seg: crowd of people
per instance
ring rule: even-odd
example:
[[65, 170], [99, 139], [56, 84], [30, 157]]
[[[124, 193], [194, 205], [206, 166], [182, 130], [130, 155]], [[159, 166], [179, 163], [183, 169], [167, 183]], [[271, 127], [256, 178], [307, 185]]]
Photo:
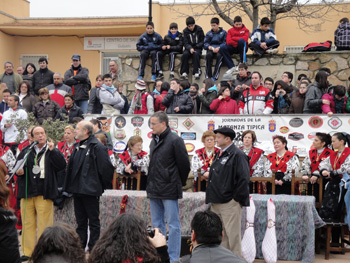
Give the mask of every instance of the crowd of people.
[[[181, 34], [176, 23], [172, 23], [164, 40], [156, 33], [152, 21], [146, 24], [146, 33], [141, 36], [137, 44], [140, 55], [139, 77], [135, 85], [135, 94], [130, 101], [123, 93], [124, 83], [118, 80], [118, 61], [110, 61], [108, 74], [96, 76], [95, 87], [91, 88], [89, 70], [81, 65], [81, 55], [73, 54], [71, 67], [63, 74], [48, 69], [48, 60], [44, 57], [39, 59], [39, 70], [31, 63], [18, 67], [15, 74], [13, 62], [5, 62], [5, 73], [0, 75], [2, 98], [0, 106], [1, 129], [0, 196], [0, 236], [9, 238], [0, 240], [0, 257], [10, 262], [30, 261], [37, 263], [63, 259], [67, 262], [85, 262], [84, 248], [90, 252], [89, 262], [180, 262], [201, 261], [205, 254], [222, 262], [245, 262], [241, 258], [241, 220], [242, 206], [249, 206], [249, 195], [254, 187], [249, 177], [275, 177], [276, 194], [290, 194], [292, 173], [301, 173], [306, 183], [317, 184], [321, 175], [328, 182], [320, 215], [325, 220], [339, 219], [339, 183], [343, 176], [350, 171], [349, 135], [339, 132], [331, 136], [320, 132], [316, 133], [312, 148], [301, 165], [296, 154], [288, 150], [286, 137], [278, 135], [273, 137], [274, 153], [264, 156], [264, 149], [255, 148], [257, 137], [254, 131], [246, 130], [242, 136], [243, 146], [239, 149], [234, 145], [235, 131], [225, 128], [204, 132], [202, 139], [204, 147], [195, 152], [191, 163], [183, 140], [172, 132], [169, 126], [168, 114], [259, 114], [324, 113], [328, 115], [350, 112], [347, 88], [340, 85], [333, 86], [328, 82], [331, 72], [328, 68], [320, 68], [313, 82], [304, 73], [297, 76], [297, 85], [293, 86], [293, 74], [285, 71], [277, 82], [269, 77], [263, 78], [259, 71], [250, 72], [245, 62], [245, 54], [249, 46], [259, 57], [266, 53], [275, 53], [279, 44], [267, 18], [263, 18], [251, 37], [252, 42], [248, 45], [249, 31], [242, 23], [241, 17], [237, 16], [231, 29], [227, 32], [220, 27], [218, 17], [211, 20], [212, 30], [205, 35], [201, 27], [196, 25], [193, 17], [187, 17], [185, 30]], [[114, 171], [128, 176], [141, 171], [140, 190], [146, 190], [149, 200], [154, 237], [148, 237], [144, 221], [134, 215], [122, 215], [116, 218], [104, 233], [100, 236], [99, 199], [105, 189], [111, 189]], [[148, 114], [153, 135], [149, 153], [142, 150], [143, 139], [139, 136], [130, 136], [125, 151], [115, 158], [111, 136], [102, 130], [102, 123], [100, 119], [83, 120], [85, 114]], [[181, 229], [178, 200], [191, 170], [194, 176], [194, 191], [206, 191], [206, 202], [211, 204], [211, 212], [197, 212], [191, 223], [193, 248], [191, 258], [180, 258], [181, 242]], [[73, 198], [77, 230], [63, 224], [53, 226], [54, 205], [62, 208], [65, 198]], [[40, 125], [48, 118], [62, 120], [67, 117], [70, 124], [65, 128], [62, 141], [55, 145]], [[205, 80], [201, 86], [188, 81], [189, 68], [188, 59], [192, 57], [194, 78], [200, 79], [200, 60], [203, 48], [207, 50]], [[37, 126], [30, 126], [24, 141], [18, 143], [18, 132], [13, 119], [28, 119], [28, 113], [33, 113]], [[145, 63], [150, 55], [152, 59], [152, 79], [155, 89], [149, 93], [143, 79]], [[165, 55], [170, 55], [170, 82], [163, 81], [162, 60]], [[174, 68], [175, 56], [181, 54], [181, 80], [175, 78]], [[16, 227], [22, 230], [22, 257], [20, 257]], [[227, 64], [228, 70], [216, 85], [222, 63]], [[241, 62], [236, 68], [231, 59], [233, 53], [239, 53]], [[258, 193], [269, 193], [269, 186], [257, 184]], [[124, 189], [125, 185], [137, 186], [120, 180], [116, 189]], [[165, 241], [168, 224], [168, 247]], [[212, 72], [213, 57], [217, 64]]]

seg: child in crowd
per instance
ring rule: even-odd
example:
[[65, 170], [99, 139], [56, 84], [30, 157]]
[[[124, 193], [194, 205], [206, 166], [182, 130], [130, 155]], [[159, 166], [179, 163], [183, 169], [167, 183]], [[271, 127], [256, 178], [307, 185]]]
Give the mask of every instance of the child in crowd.
[[184, 45], [185, 49], [181, 58], [181, 68], [180, 70], [181, 78], [188, 79], [189, 69], [189, 59], [192, 55], [193, 67], [193, 75], [197, 81], [200, 77], [201, 73], [200, 66], [200, 60], [204, 43], [204, 34], [203, 29], [199, 26], [195, 24], [195, 19], [191, 16], [186, 19], [186, 23], [187, 27], [183, 30], [184, 36]]
[[103, 75], [103, 80], [104, 84], [102, 86], [99, 91], [99, 95], [100, 101], [103, 107], [103, 114], [120, 114], [120, 110], [122, 110], [124, 106], [125, 102], [123, 98], [120, 95], [117, 88], [115, 88], [112, 84], [112, 77], [110, 74], [107, 74]]
[[137, 42], [136, 47], [137, 49], [140, 53], [140, 58], [139, 73], [138, 80], [143, 80], [146, 61], [150, 55], [151, 56], [152, 62], [152, 77], [151, 81], [155, 82], [156, 78], [156, 57], [157, 51], [161, 50], [162, 44], [162, 38], [159, 34], [154, 31], [154, 23], [150, 21], [146, 23], [146, 32], [140, 36], [139, 40]]
[[290, 97], [291, 97], [291, 103], [289, 109], [289, 113], [292, 114], [302, 114], [303, 112], [304, 105], [305, 99], [305, 94], [306, 94], [309, 83], [306, 81], [302, 81], [299, 86], [299, 90], [297, 91], [293, 91]]
[[279, 80], [275, 82], [274, 89], [273, 88], [272, 94], [274, 97], [274, 109], [272, 113], [279, 114], [287, 114], [289, 110], [290, 103], [290, 99], [289, 94], [294, 90], [289, 89], [289, 87], [284, 81], [280, 80]]
[[210, 106], [210, 109], [216, 114], [239, 114], [239, 110], [237, 102], [235, 100], [231, 99], [231, 90], [229, 86], [225, 85], [220, 88], [218, 95], [220, 96], [218, 98], [213, 100]]
[[226, 45], [222, 45], [220, 48], [220, 52], [223, 56], [223, 60], [229, 70], [225, 73], [231, 74], [235, 71], [238, 71], [233, 62], [231, 56], [233, 54], [240, 54], [240, 62], [245, 62], [246, 60], [245, 56], [248, 49], [249, 30], [245, 27], [240, 16], [236, 16], [234, 19], [234, 23], [232, 28], [228, 31], [226, 41]]
[[270, 77], [266, 77], [264, 81], [264, 85], [263, 86], [271, 91], [273, 90], [274, 84], [274, 80]]
[[334, 114], [338, 114], [345, 113], [345, 109], [347, 101], [346, 90], [345, 86], [339, 85], [335, 86], [335, 87], [330, 89], [330, 91], [322, 96], [323, 103], [322, 108], [323, 113], [325, 113], [330, 117]]
[[249, 45], [250, 49], [254, 52], [261, 57], [264, 53], [273, 54], [279, 53], [278, 52], [278, 46], [281, 44], [277, 40], [276, 36], [274, 32], [270, 27], [271, 22], [268, 17], [263, 17], [260, 22], [260, 27], [259, 25], [256, 29], [255, 28], [251, 37], [251, 41], [252, 41]]
[[307, 75], [302, 73], [303, 74], [299, 74], [297, 80], [297, 87], [299, 90], [300, 87], [300, 83], [303, 81], [301, 80], [307, 78]]
[[[206, 35], [204, 41], [204, 49], [207, 50], [206, 57], [206, 73], [205, 71], [206, 78], [212, 78], [215, 82], [218, 78], [220, 73], [220, 69], [222, 64], [222, 56], [219, 51], [220, 50], [220, 46], [225, 44], [226, 40], [227, 32], [223, 28], [219, 26], [219, 18], [213, 17], [210, 22], [211, 24], [211, 29]], [[212, 66], [213, 58], [216, 58], [216, 63], [215, 67], [214, 74], [212, 74]]]
[[158, 79], [163, 79], [164, 76], [162, 71], [163, 67], [163, 58], [165, 54], [169, 54], [169, 61], [170, 79], [174, 79], [175, 58], [177, 54], [181, 54], [183, 50], [183, 37], [182, 33], [178, 30], [178, 24], [176, 23], [171, 23], [169, 27], [169, 29], [168, 33], [164, 38], [162, 45], [162, 50], [157, 52], [157, 63]]

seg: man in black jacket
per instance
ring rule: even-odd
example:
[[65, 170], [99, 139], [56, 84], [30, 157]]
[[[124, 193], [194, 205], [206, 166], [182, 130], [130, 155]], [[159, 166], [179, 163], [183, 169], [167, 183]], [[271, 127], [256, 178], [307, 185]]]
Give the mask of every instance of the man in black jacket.
[[87, 243], [87, 228], [89, 224], [90, 238], [88, 245], [90, 252], [99, 238], [100, 234], [99, 207], [99, 199], [105, 189], [111, 189], [114, 170], [108, 154], [107, 148], [100, 143], [93, 135], [93, 127], [91, 123], [87, 121], [82, 121], [77, 124], [75, 131], [76, 138], [80, 141], [74, 145], [74, 149], [68, 163], [66, 180], [64, 188], [66, 192], [73, 194], [75, 215], [77, 223], [77, 227], [76, 231], [80, 238], [84, 249]]
[[39, 96], [39, 90], [51, 84], [53, 84], [53, 78], [54, 72], [48, 69], [48, 61], [46, 57], [42, 57], [39, 59], [39, 63], [40, 69], [33, 74], [32, 82], [33, 86], [32, 90], [36, 96]]
[[72, 92], [75, 98], [75, 103], [83, 112], [85, 114], [87, 113], [88, 107], [89, 92], [91, 88], [91, 83], [89, 77], [89, 70], [86, 68], [81, 66], [81, 56], [76, 54], [72, 56], [72, 63], [71, 68], [66, 71], [64, 75], [64, 83], [72, 88]]
[[170, 83], [170, 88], [168, 92], [162, 101], [162, 104], [166, 107], [167, 107], [166, 113], [169, 114], [187, 114], [191, 113], [194, 106], [191, 97], [180, 88], [180, 81], [177, 79], [172, 79]]
[[154, 228], [159, 228], [164, 235], [166, 235], [165, 214], [166, 212], [169, 229], [168, 250], [171, 262], [178, 260], [180, 256], [181, 242], [181, 227], [179, 217], [179, 212], [178, 199], [182, 198], [182, 186], [186, 185], [186, 181], [190, 170], [190, 164], [187, 151], [182, 139], [173, 133], [168, 125], [168, 117], [164, 112], [158, 111], [151, 116], [150, 121], [150, 126], [153, 131], [153, 139], [150, 145], [150, 160], [147, 183], [147, 196], [150, 200], [151, 219]]
[[222, 223], [218, 215], [210, 211], [200, 211], [196, 213], [191, 222], [191, 231], [192, 229], [191, 238], [193, 248], [190, 255], [184, 256], [180, 262], [185, 263], [196, 263], [194, 262], [203, 263], [245, 263], [246, 261], [239, 257], [234, 254], [229, 250], [220, 245], [222, 241], [223, 235], [223, 230]]
[[193, 67], [193, 75], [197, 81], [200, 77], [201, 72], [200, 67], [200, 60], [204, 43], [204, 33], [203, 29], [199, 26], [195, 24], [195, 19], [191, 16], [186, 19], [186, 23], [187, 27], [183, 30], [184, 40], [184, 45], [185, 49], [181, 58], [181, 66], [180, 73], [182, 78], [188, 79], [189, 69], [189, 59], [192, 55]]
[[17, 159], [18, 161], [22, 160], [26, 160], [22, 169], [17, 171], [18, 193], [17, 198], [21, 200], [23, 230], [23, 240], [22, 244], [24, 253], [21, 259], [28, 260], [32, 253], [36, 244], [35, 237], [39, 238], [45, 228], [53, 224], [53, 202], [58, 196], [57, 173], [66, 168], [66, 162], [63, 155], [55, 146], [51, 139], [48, 142], [45, 129], [39, 126], [32, 129], [31, 134], [38, 143], [33, 147], [28, 146], [22, 150]]
[[216, 135], [216, 142], [218, 147], [223, 149], [211, 165], [206, 193], [206, 203], [211, 203], [211, 210], [220, 216], [224, 226], [224, 237], [221, 245], [230, 250], [237, 256], [241, 256], [241, 206], [249, 206], [249, 184], [250, 170], [247, 156], [232, 143], [236, 133], [230, 128], [224, 127], [213, 131]]

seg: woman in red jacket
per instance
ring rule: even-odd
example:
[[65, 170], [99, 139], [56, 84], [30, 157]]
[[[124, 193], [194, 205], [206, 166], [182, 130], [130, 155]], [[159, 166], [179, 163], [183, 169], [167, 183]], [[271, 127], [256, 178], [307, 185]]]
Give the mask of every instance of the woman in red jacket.
[[239, 114], [239, 109], [236, 101], [232, 99], [231, 98], [231, 94], [230, 87], [227, 85], [222, 85], [222, 86], [219, 91], [219, 97], [212, 102], [210, 106], [210, 109], [216, 114]]
[[168, 92], [168, 91], [170, 88], [170, 84], [167, 82], [163, 82], [161, 86], [160, 93], [155, 100], [154, 105], [154, 112], [161, 111], [166, 111], [166, 107], [161, 103], [164, 98]]

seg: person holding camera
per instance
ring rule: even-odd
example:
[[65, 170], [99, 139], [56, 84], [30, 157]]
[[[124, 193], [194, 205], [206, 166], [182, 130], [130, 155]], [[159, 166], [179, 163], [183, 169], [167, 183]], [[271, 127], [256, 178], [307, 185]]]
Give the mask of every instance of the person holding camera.
[[[141, 171], [141, 177], [140, 190], [146, 190], [147, 178], [149, 160], [147, 152], [142, 151], [142, 147], [143, 139], [139, 136], [133, 136], [128, 140], [127, 147], [120, 155], [117, 164], [116, 172], [119, 174], [131, 175], [135, 173], [139, 170]], [[132, 185], [134, 189], [124, 189], [127, 190], [136, 190], [137, 183], [135, 178], [128, 178], [129, 183], [126, 185], [130, 186], [131, 180], [135, 180]], [[124, 182], [121, 183], [124, 184]]]
[[104, 263], [125, 262], [162, 263], [166, 263], [170, 262], [167, 250], [166, 239], [164, 235], [160, 232], [158, 228], [153, 229], [147, 228], [145, 223], [139, 216], [132, 214], [122, 214], [117, 217], [109, 226], [102, 235], [96, 244], [89, 257], [89, 263]]
[[237, 100], [244, 90], [248, 89], [251, 84], [251, 72], [248, 71], [248, 65], [245, 63], [240, 63], [238, 66], [238, 73], [235, 80], [232, 83], [231, 99]]

